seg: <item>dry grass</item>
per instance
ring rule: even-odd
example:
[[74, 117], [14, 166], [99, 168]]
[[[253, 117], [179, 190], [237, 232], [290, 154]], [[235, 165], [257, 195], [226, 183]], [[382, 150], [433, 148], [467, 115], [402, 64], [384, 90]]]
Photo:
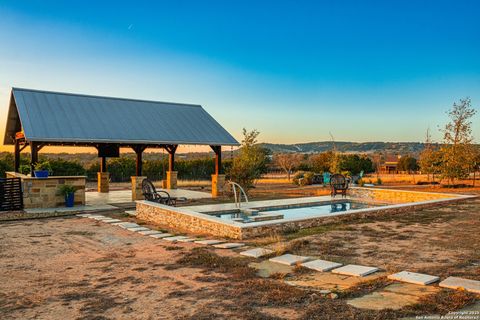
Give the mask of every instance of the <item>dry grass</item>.
[[427, 296], [421, 299], [417, 304], [404, 308], [404, 311], [418, 315], [433, 314], [441, 314], [443, 315], [449, 312], [457, 310], [462, 308], [475, 302], [476, 298], [474, 294], [463, 291], [454, 291], [444, 289], [435, 294]]

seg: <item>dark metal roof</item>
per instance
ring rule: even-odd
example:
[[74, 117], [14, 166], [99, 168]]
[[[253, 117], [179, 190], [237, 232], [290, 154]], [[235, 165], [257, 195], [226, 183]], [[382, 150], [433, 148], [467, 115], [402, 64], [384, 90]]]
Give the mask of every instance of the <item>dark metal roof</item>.
[[22, 128], [27, 141], [82, 143], [155, 144], [227, 145], [238, 145], [237, 141], [214, 119], [199, 105], [117, 98], [45, 91], [17, 88], [13, 88], [12, 91], [5, 135], [4, 144], [13, 144], [15, 133]]

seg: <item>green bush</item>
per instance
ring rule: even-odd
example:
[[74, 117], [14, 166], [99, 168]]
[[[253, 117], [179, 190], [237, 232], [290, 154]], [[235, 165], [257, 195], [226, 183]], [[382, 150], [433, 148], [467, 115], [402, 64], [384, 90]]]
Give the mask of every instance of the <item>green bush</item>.
[[60, 158], [56, 158], [58, 159], [53, 159], [49, 160], [50, 167], [51, 171], [51, 175], [56, 176], [82, 176], [86, 174], [86, 170], [84, 168], [80, 163], [76, 161], [72, 161], [64, 160]]
[[295, 185], [302, 186], [307, 185], [311, 185], [313, 181], [314, 173], [309, 171], [300, 171], [296, 172], [292, 180]]

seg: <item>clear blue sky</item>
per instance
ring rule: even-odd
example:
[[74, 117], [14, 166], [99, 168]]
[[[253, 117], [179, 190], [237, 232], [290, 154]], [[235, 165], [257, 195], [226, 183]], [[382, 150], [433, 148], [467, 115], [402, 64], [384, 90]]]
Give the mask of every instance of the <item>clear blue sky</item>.
[[[445, 111], [458, 99], [470, 96], [475, 107], [480, 107], [480, 1], [332, 1], [171, 1], [155, 4], [138, 1], [0, 1], [0, 126], [2, 133], [11, 86], [201, 104], [236, 137], [240, 139], [242, 127], [261, 130], [261, 140], [286, 143], [327, 140], [331, 131], [337, 140], [362, 141], [422, 141], [427, 127], [431, 128], [434, 138], [441, 138], [436, 127], [446, 122]], [[480, 126], [477, 117], [474, 123], [474, 136], [480, 141]]]

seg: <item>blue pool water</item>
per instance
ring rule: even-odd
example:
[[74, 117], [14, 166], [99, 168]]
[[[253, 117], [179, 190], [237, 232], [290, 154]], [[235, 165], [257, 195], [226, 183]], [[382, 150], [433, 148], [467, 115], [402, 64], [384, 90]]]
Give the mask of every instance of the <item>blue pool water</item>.
[[[260, 211], [259, 215], [265, 214], [272, 215], [283, 215], [283, 220], [284, 219], [299, 218], [307, 218], [313, 216], [328, 216], [336, 213], [359, 209], [375, 207], [375, 205], [349, 201], [340, 202], [329, 204], [306, 206], [289, 208], [275, 209], [271, 209], [264, 211]], [[250, 216], [243, 213], [229, 213], [227, 214], [216, 214], [215, 216], [226, 220], [242, 222], [253, 222], [256, 216]], [[282, 218], [278, 218], [275, 220], [281, 220]]]

